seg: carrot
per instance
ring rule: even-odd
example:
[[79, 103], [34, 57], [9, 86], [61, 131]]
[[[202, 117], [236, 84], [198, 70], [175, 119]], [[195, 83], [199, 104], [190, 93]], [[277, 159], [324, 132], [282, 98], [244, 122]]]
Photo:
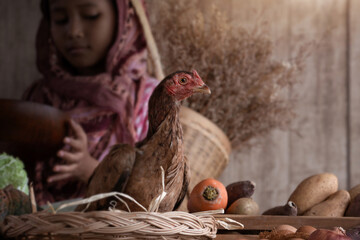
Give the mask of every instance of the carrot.
[[191, 192], [187, 205], [189, 212], [194, 212], [211, 210], [224, 209], [226, 208], [228, 199], [228, 195], [225, 186], [219, 181], [212, 178], [208, 178], [203, 180], [196, 185]]

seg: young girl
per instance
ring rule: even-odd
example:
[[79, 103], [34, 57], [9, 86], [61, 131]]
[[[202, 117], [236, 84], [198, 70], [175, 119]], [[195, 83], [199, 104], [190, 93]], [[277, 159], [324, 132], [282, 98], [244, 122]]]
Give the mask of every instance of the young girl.
[[72, 118], [70, 125], [73, 134], [64, 139], [65, 147], [57, 152], [57, 157], [44, 161], [38, 161], [26, 166], [30, 181], [34, 181], [34, 188], [38, 204], [44, 204], [48, 201], [52, 202], [79, 197], [83, 195], [86, 184], [93, 171], [115, 143], [126, 143], [133, 144], [145, 137], [147, 130], [147, 103], [150, 96], [157, 83], [155, 79], [148, 77], [146, 69], [146, 44], [139, 21], [129, 0], [42, 0], [41, 5], [43, 16], [37, 34], [37, 65], [44, 78], [34, 83], [24, 94], [24, 99], [51, 105], [69, 113]]

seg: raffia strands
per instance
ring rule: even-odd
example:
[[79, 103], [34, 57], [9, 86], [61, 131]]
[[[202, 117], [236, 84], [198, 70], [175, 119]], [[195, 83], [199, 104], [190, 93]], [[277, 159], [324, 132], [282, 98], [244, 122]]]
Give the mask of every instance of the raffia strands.
[[213, 216], [209, 215], [205, 216], [196, 216], [192, 214], [184, 212], [166, 212], [162, 213], [152, 212], [134, 212], [130, 213], [126, 212], [97, 211], [80, 213], [76, 212], [52, 213], [46, 212], [41, 212], [19, 216], [8, 216], [2, 226], [1, 232], [8, 238], [16, 237], [18, 239], [117, 239], [187, 239], [215, 238], [217, 229], [216, 222]]

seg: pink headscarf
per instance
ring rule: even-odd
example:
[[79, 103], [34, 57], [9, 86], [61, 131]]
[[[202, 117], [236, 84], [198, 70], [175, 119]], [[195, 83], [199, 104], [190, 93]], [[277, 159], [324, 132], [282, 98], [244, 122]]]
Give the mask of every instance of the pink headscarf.
[[[93, 76], [73, 76], [66, 68], [51, 41], [50, 26], [46, 17], [42, 19], [38, 30], [36, 42], [37, 52], [37, 65], [44, 78], [32, 85], [24, 95], [24, 99], [54, 106], [69, 113], [75, 121], [81, 124], [87, 134], [89, 145], [89, 153], [100, 161], [108, 152], [110, 147], [116, 143], [126, 143], [133, 144], [146, 136], [147, 128], [147, 102], [158, 81], [149, 77], [146, 70], [146, 44], [139, 21], [129, 0], [116, 0], [118, 21], [117, 26], [117, 36], [106, 57], [106, 72]], [[51, 186], [46, 183], [46, 179], [56, 160], [52, 159], [48, 161], [42, 161], [26, 168], [30, 171], [36, 168], [35, 172], [28, 177], [35, 182], [35, 190], [38, 202], [43, 205], [46, 201], [56, 201], [81, 196], [85, 187], [82, 183], [75, 181], [64, 181], [55, 186]]]

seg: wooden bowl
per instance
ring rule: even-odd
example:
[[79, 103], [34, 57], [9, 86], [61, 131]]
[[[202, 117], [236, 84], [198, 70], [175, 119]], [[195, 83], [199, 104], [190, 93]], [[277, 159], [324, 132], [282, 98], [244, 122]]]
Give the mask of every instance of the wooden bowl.
[[37, 103], [18, 100], [0, 99], [0, 153], [5, 152], [14, 156], [22, 158], [37, 157], [49, 157], [55, 154], [63, 145], [63, 139], [68, 133], [68, 122], [70, 118], [67, 114], [56, 108], [46, 105]]

